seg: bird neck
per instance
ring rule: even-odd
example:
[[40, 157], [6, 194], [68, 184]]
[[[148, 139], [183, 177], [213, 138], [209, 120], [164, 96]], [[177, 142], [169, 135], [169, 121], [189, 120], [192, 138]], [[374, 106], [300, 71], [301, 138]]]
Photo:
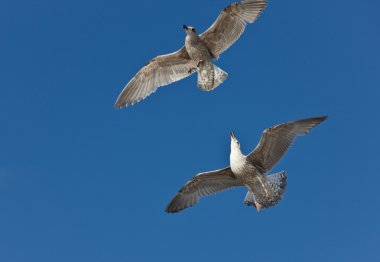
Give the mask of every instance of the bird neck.
[[233, 171], [235, 170], [237, 171], [242, 167], [243, 167], [246, 161], [246, 156], [241, 152], [240, 148], [231, 147], [230, 160], [230, 165]]
[[188, 33], [186, 36], [185, 40], [186, 42], [190, 42], [199, 41], [199, 36], [195, 33]]

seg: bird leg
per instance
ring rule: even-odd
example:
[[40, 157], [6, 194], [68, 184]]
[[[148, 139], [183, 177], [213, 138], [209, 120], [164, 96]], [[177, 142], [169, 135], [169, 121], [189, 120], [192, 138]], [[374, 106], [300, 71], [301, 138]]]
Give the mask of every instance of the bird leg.
[[254, 200], [254, 204], [257, 210], [257, 212], [261, 212], [260, 211], [262, 207], [261, 203], [260, 205], [256, 200]]
[[199, 60], [197, 64], [197, 68], [199, 68], [199, 67], [203, 62], [204, 64], [204, 60]]
[[190, 74], [197, 70], [197, 68], [193, 67], [192, 67], [188, 70], [188, 74]]
[[197, 64], [196, 63], [196, 67], [191, 67], [188, 72], [190, 74], [194, 72], [195, 71], [197, 71], [201, 64], [204, 63], [204, 60], [199, 60]]

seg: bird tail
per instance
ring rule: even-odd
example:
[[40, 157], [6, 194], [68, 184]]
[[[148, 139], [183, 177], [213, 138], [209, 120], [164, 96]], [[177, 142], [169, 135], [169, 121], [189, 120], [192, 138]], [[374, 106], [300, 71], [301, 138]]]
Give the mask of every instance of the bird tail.
[[220, 68], [215, 65], [214, 66], [214, 82], [213, 89], [220, 85], [222, 83], [227, 79], [228, 75], [228, 73], [224, 71]]
[[255, 192], [248, 191], [248, 192], [243, 202], [248, 206], [255, 206], [258, 210], [258, 211], [262, 208], [267, 208], [276, 205], [283, 197], [286, 188], [287, 182], [287, 178], [284, 171], [266, 176], [264, 176], [264, 181], [265, 187], [269, 195], [264, 194], [264, 192]]
[[201, 61], [198, 66], [198, 87], [205, 91], [211, 91], [222, 83], [227, 79], [228, 74], [220, 68], [210, 62], [205, 62]]
[[285, 191], [287, 183], [287, 179], [286, 172], [284, 171], [282, 171], [280, 172], [265, 176], [265, 182], [267, 187], [269, 187], [269, 190], [276, 192], [280, 193], [278, 194], [283, 194]]
[[266, 203], [263, 204], [263, 206], [273, 206], [277, 204], [283, 197], [283, 195], [285, 192], [286, 187], [287, 183], [287, 179], [286, 172], [284, 171], [280, 171], [282, 172], [272, 174], [270, 175], [264, 176], [265, 180], [265, 185], [270, 195], [265, 201]]

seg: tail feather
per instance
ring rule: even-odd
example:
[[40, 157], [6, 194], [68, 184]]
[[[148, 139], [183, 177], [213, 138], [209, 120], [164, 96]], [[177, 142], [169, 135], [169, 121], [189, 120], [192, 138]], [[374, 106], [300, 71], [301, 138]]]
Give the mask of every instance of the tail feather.
[[287, 178], [285, 174], [286, 173], [285, 171], [281, 171], [281, 172], [265, 176], [265, 185], [268, 191], [270, 192], [270, 196], [259, 200], [257, 201], [264, 207], [268, 207], [276, 205], [283, 197], [283, 195], [285, 191], [287, 183]]
[[[270, 196], [265, 195], [263, 190], [259, 190], [255, 192], [248, 191], [248, 192], [245, 198], [244, 203], [249, 206], [255, 206], [257, 209], [270, 207], [275, 205], [282, 199], [286, 189], [287, 182], [287, 178], [285, 174], [287, 172], [283, 171], [281, 172], [265, 176], [264, 177], [264, 181], [265, 187]], [[256, 201], [259, 205], [259, 207], [256, 206]]]
[[214, 66], [214, 84], [212, 89], [216, 88], [218, 86], [226, 80], [228, 76], [228, 73], [227, 73], [220, 68], [215, 65]]
[[198, 87], [205, 91], [211, 91], [222, 83], [227, 79], [228, 74], [220, 68], [215, 65], [201, 61], [198, 66]]
[[276, 193], [274, 194], [282, 195], [285, 191], [287, 183], [286, 171], [282, 171], [281, 172], [265, 176], [265, 181], [267, 188], [268, 186], [269, 191]]

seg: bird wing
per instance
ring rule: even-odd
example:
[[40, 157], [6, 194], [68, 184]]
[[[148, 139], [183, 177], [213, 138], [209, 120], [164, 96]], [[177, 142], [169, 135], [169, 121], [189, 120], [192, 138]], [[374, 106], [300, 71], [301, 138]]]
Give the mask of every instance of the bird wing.
[[233, 44], [241, 35], [245, 29], [247, 23], [253, 23], [265, 8], [267, 0], [245, 0], [231, 4], [226, 7], [220, 14], [214, 23], [200, 36], [214, 57], [216, 58]]
[[179, 191], [176, 195], [167, 206], [165, 211], [171, 213], [175, 213], [192, 206], [198, 203], [200, 197], [205, 196], [211, 195], [229, 188], [237, 186], [242, 186], [241, 182], [237, 179], [229, 167], [226, 168], [198, 174], [188, 181]]
[[274, 126], [270, 128], [265, 129], [259, 142], [255, 149], [247, 156], [248, 161], [250, 161], [261, 173], [265, 173], [272, 169], [275, 164], [277, 163], [290, 147], [296, 138], [298, 136], [307, 134], [311, 129], [327, 118], [327, 116], [319, 116], [321, 117], [308, 118], [295, 121], [289, 122]]
[[164, 86], [182, 79], [190, 75], [189, 70], [191, 67], [195, 67], [194, 63], [190, 58], [185, 48], [184, 47], [176, 52], [156, 57], [147, 63], [128, 83], [124, 88], [117, 99], [115, 106], [117, 108], [127, 107], [127, 106], [138, 102], [156, 91], [158, 87]]

